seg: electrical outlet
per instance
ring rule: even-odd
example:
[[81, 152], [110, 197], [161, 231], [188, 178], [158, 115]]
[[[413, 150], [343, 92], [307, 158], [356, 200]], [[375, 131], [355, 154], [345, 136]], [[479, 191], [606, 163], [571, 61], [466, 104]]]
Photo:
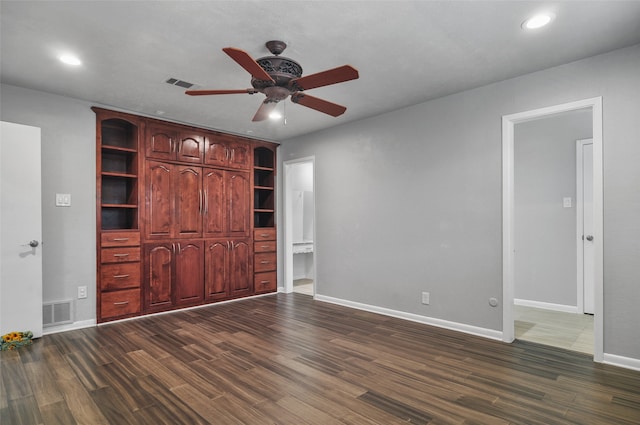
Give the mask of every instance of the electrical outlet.
[[428, 305], [430, 302], [430, 293], [428, 292], [422, 292], [422, 304]]
[[69, 194], [62, 194], [58, 193], [57, 192], [55, 202], [56, 200], [56, 206], [61, 207], [70, 207], [71, 205], [71, 195]]
[[78, 289], [78, 299], [83, 299], [87, 298], [87, 286], [79, 286]]

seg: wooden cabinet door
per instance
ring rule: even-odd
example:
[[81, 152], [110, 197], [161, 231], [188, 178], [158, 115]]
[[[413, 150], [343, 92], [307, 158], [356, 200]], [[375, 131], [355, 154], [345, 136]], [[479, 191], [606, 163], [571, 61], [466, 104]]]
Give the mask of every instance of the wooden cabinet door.
[[227, 208], [225, 195], [225, 171], [216, 169], [212, 169], [204, 168], [203, 173], [204, 214], [203, 217], [203, 231], [204, 237], [219, 237], [224, 235], [225, 231], [226, 214]]
[[210, 240], [205, 242], [205, 295], [208, 300], [224, 299], [228, 297], [230, 292], [228, 274], [229, 258], [230, 246], [228, 240]]
[[230, 154], [228, 150], [226, 139], [218, 134], [212, 133], [206, 137], [206, 142], [204, 163], [208, 165], [223, 167], [228, 165], [228, 159]]
[[176, 146], [178, 139], [177, 131], [168, 126], [158, 125], [152, 125], [147, 126], [146, 149], [146, 157], [149, 158], [165, 160], [176, 160]]
[[176, 159], [180, 161], [196, 163], [202, 163], [205, 149], [205, 137], [200, 134], [189, 132], [181, 132], [178, 141], [176, 148]]
[[147, 186], [146, 199], [146, 224], [145, 226], [147, 238], [155, 239], [171, 237], [174, 224], [174, 212], [175, 204], [174, 202], [173, 165], [150, 161], [149, 160], [146, 175]]
[[175, 296], [176, 304], [180, 305], [201, 303], [204, 299], [203, 270], [203, 241], [187, 241], [185, 242], [175, 242]]
[[252, 291], [253, 280], [251, 263], [252, 259], [251, 247], [248, 240], [230, 240], [229, 268], [229, 280], [232, 296], [249, 295]]
[[226, 206], [228, 215], [227, 220], [227, 231], [229, 236], [240, 237], [245, 237], [250, 235], [251, 214], [251, 192], [250, 177], [249, 173], [232, 171], [227, 171], [225, 186], [226, 194]]
[[175, 248], [173, 243], [159, 243], [157, 244], [146, 244], [144, 249], [145, 255], [144, 270], [145, 268], [145, 276], [143, 281], [144, 289], [144, 305], [145, 311], [156, 311], [169, 309], [174, 305], [173, 298], [172, 289], [175, 272], [174, 257], [174, 250]]
[[248, 143], [238, 141], [234, 142], [231, 142], [228, 147], [229, 151], [229, 160], [228, 165], [230, 168], [241, 169], [249, 169], [251, 166], [251, 154], [252, 152], [251, 147]]
[[173, 232], [173, 237], [200, 237], [202, 233], [203, 194], [202, 187], [202, 170], [200, 167], [182, 166], [175, 166], [174, 183], [175, 208], [174, 210], [175, 220]]

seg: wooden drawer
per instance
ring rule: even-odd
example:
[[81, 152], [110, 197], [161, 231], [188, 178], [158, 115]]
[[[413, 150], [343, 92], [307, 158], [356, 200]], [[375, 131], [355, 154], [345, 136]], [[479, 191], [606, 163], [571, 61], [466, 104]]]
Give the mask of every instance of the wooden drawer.
[[122, 291], [106, 292], [101, 294], [101, 318], [107, 318], [134, 314], [140, 312], [140, 301], [141, 297], [140, 293], [140, 289], [131, 289]]
[[103, 232], [101, 235], [101, 246], [104, 247], [127, 246], [140, 246], [140, 232]]
[[256, 273], [254, 276], [254, 284], [255, 292], [257, 293], [275, 291], [277, 288], [277, 273], [274, 271], [270, 272]]
[[140, 287], [140, 262], [135, 262], [131, 263], [111, 264], [101, 266], [101, 277], [100, 281], [102, 290], [112, 290], [137, 287]]
[[140, 247], [134, 247], [132, 248], [109, 248], [101, 250], [101, 263], [110, 263], [127, 262], [140, 261]]
[[259, 241], [254, 243], [254, 253], [269, 252], [275, 252], [276, 250], [276, 241]]
[[254, 229], [254, 240], [256, 241], [269, 240], [276, 240], [276, 229], [274, 228], [258, 228]]
[[270, 253], [261, 253], [255, 254], [254, 259], [254, 272], [258, 273], [266, 271], [272, 271], [276, 270], [276, 252]]

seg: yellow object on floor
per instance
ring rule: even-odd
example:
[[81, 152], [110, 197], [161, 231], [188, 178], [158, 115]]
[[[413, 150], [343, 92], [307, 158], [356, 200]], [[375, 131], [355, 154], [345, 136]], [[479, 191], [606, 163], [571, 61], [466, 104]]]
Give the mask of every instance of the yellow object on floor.
[[32, 344], [33, 333], [30, 331], [23, 332], [11, 332], [2, 336], [0, 343], [0, 351], [12, 350], [23, 346]]

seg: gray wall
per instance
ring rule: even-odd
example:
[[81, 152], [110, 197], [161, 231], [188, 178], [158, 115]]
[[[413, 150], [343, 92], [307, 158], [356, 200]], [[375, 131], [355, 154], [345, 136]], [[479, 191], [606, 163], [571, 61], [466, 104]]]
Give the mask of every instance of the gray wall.
[[[532, 121], [515, 125], [514, 160], [515, 201], [514, 205], [515, 269], [514, 298], [577, 307], [576, 240], [576, 140], [592, 138], [592, 123], [591, 110], [583, 110]], [[572, 199], [571, 208], [563, 208], [563, 200], [566, 196]]]
[[[6, 85], [1, 85], [0, 116], [2, 120], [41, 128], [43, 247], [43, 302], [77, 298], [77, 286], [88, 285], [88, 299], [76, 300], [76, 321], [95, 320], [96, 273], [95, 150], [95, 115], [90, 109], [89, 103], [73, 99]], [[71, 193], [72, 207], [55, 207], [55, 193]]]
[[[604, 322], [606, 353], [640, 359], [640, 340], [637, 336], [637, 325], [640, 321], [640, 219], [640, 46], [633, 47], [468, 91], [285, 142], [280, 151], [280, 161], [316, 155], [316, 238], [317, 290], [321, 294], [501, 331], [501, 309], [488, 306], [487, 298], [502, 296], [501, 227], [501, 115], [602, 95], [604, 106], [605, 273]], [[89, 285], [89, 299], [78, 302], [77, 320], [95, 319], [95, 118], [89, 103], [5, 85], [1, 86], [1, 120], [42, 127], [43, 176], [44, 300], [74, 297], [78, 284]], [[72, 193], [73, 207], [57, 208], [52, 205], [55, 192]], [[420, 305], [420, 291], [431, 291], [431, 306]]]
[[[640, 45], [620, 50], [464, 92], [284, 142], [281, 148], [280, 161], [316, 155], [316, 241], [317, 293], [328, 296], [495, 330], [502, 330], [502, 310], [488, 306], [488, 297], [502, 299], [501, 116], [509, 114], [599, 96], [603, 96], [604, 158], [604, 274], [604, 353], [640, 359], [640, 339], [637, 332], [640, 315], [640, 179]], [[420, 305], [420, 291], [431, 291], [431, 305]]]

